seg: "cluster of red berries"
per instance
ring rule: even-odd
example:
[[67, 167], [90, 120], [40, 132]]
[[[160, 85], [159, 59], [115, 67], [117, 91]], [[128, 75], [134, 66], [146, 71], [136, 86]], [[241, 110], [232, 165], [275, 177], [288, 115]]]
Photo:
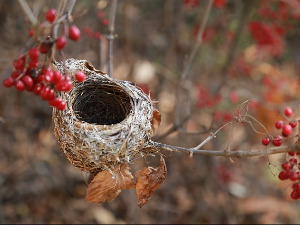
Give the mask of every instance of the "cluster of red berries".
[[[89, 36], [87, 37], [94, 38], [100, 40], [102, 36], [102, 33], [99, 31], [94, 31], [89, 27], [88, 26], [83, 28], [84, 33], [85, 33]], [[102, 10], [101, 9], [98, 13], [98, 18], [100, 19], [102, 26], [106, 27], [107, 26], [109, 25], [109, 20], [105, 18], [105, 12]]]
[[[288, 138], [292, 133], [294, 128], [296, 127], [298, 123], [296, 120], [292, 119], [293, 114], [293, 110], [289, 107], [286, 107], [284, 111], [284, 115], [288, 118], [290, 118], [287, 122], [281, 121], [283, 120], [279, 120], [275, 123], [275, 127], [279, 130], [281, 130], [281, 135], [276, 135], [272, 140], [272, 144], [275, 146], [281, 146], [284, 140], [284, 138]], [[263, 145], [268, 146], [271, 141], [271, 138], [269, 137], [264, 137], [266, 138], [262, 139], [262, 143]]]
[[[68, 29], [68, 33], [64, 32], [64, 34], [59, 37], [55, 38], [57, 39], [53, 41], [46, 40], [46, 41], [41, 43], [39, 49], [41, 53], [47, 53], [49, 50], [54, 44], [55, 43], [57, 49], [60, 50], [61, 50], [66, 46], [67, 42], [67, 37], [72, 40], [75, 41], [79, 40], [80, 36], [81, 33], [79, 28], [75, 25], [73, 25]], [[51, 24], [55, 22], [57, 16], [57, 12], [56, 9], [49, 9], [46, 14], [46, 20]], [[31, 37], [34, 33], [34, 32], [32, 29], [30, 32]]]
[[105, 18], [105, 12], [101, 10], [98, 12], [98, 18], [101, 20], [101, 24], [104, 26], [108, 26], [109, 22], [109, 20]]
[[278, 178], [281, 180], [290, 180], [294, 182], [292, 186], [291, 198], [295, 199], [299, 199], [300, 197], [300, 173], [299, 168], [300, 166], [299, 159], [297, 158], [300, 154], [300, 152], [289, 152], [288, 154], [289, 158], [288, 161], [284, 162], [281, 166], [283, 170], [279, 173]]
[[[300, 161], [299, 163], [300, 152], [288, 152], [287, 155], [287, 161], [281, 164], [281, 166], [283, 170], [278, 174], [278, 178], [281, 180], [290, 180], [295, 182], [292, 187], [293, 189], [291, 193], [291, 198], [295, 199], [299, 199], [300, 197]], [[274, 146], [279, 146], [284, 142], [284, 138], [288, 138], [292, 134], [293, 130], [298, 124], [298, 123], [293, 117], [294, 114], [292, 109], [290, 107], [286, 107], [284, 111], [284, 115], [289, 119], [285, 122], [281, 120], [276, 121], [275, 125], [276, 129], [281, 130], [281, 135], [277, 135], [273, 138], [272, 142]], [[271, 141], [272, 140], [268, 137], [267, 137], [262, 140], [262, 144], [266, 146], [268, 146]]]
[[[14, 62], [14, 70], [8, 78], [3, 81], [3, 85], [8, 88], [15, 86], [14, 87], [21, 92], [25, 90], [40, 96], [42, 100], [48, 101], [50, 106], [55, 107], [59, 110], [65, 110], [66, 104], [55, 92], [66, 92], [71, 90], [73, 86], [70, 75], [63, 75], [58, 71], [52, 70], [48, 63], [38, 59], [41, 54], [46, 54], [56, 43], [56, 47], [59, 51], [64, 48], [66, 44], [67, 38], [63, 35], [55, 40], [55, 42], [41, 41], [27, 52], [17, 57]], [[72, 40], [77, 41], [80, 36], [80, 30], [74, 25], [69, 28], [68, 37]], [[46, 14], [46, 20], [52, 24], [56, 18], [56, 9], [49, 9]], [[85, 74], [78, 70], [74, 77], [79, 82], [83, 82], [85, 79]], [[35, 34], [30, 31], [31, 36]]]
[[[59, 110], [63, 110], [65, 108], [66, 104], [62, 99], [56, 96], [55, 92], [66, 92], [71, 90], [73, 86], [72, 82], [70, 77], [66, 75], [62, 75], [59, 71], [55, 71], [48, 67], [44, 67], [38, 68], [38, 60], [34, 57], [38, 57], [39, 52], [37, 48], [33, 48], [28, 52], [29, 60], [26, 61], [27, 55], [20, 57], [15, 60], [14, 65], [15, 70], [11, 73], [10, 77], [6, 78], [3, 82], [3, 85], [8, 88], [14, 86], [17, 90], [21, 92], [25, 90], [33, 93], [40, 96], [42, 100], [48, 101], [49, 105], [55, 107]], [[75, 75], [75, 79], [79, 82], [85, 81], [85, 74], [79, 70]], [[36, 61], [35, 66], [31, 65], [32, 60]], [[35, 54], [31, 55], [33, 51]]]

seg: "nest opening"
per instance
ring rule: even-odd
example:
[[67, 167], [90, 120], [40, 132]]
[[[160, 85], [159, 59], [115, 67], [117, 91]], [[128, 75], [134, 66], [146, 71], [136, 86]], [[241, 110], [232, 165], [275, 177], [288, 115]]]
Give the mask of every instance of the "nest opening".
[[100, 125], [110, 125], [119, 123], [123, 121], [129, 114], [132, 108], [130, 96], [119, 86], [113, 83], [103, 81], [100, 83], [93, 80], [87, 80], [84, 85], [80, 85], [75, 88], [73, 104], [72, 105], [74, 111], [77, 119], [88, 123]]

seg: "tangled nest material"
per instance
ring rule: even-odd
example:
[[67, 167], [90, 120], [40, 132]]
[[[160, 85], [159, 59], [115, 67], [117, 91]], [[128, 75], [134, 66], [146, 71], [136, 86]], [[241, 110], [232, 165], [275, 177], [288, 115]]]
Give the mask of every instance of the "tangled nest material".
[[[54, 133], [66, 158], [76, 167], [84, 171], [91, 172], [97, 172], [109, 169], [118, 164], [131, 162], [138, 157], [142, 157], [153, 152], [150, 139], [155, 133], [155, 124], [160, 119], [158, 111], [155, 109], [151, 100], [144, 92], [131, 82], [127, 81], [119, 81], [96, 69], [86, 60], [69, 59], [64, 62], [54, 62], [53, 67], [63, 73], [71, 76], [73, 83], [72, 91], [59, 93], [59, 95], [67, 104], [65, 110], [61, 111], [53, 108]], [[74, 74], [80, 70], [86, 74], [86, 80], [83, 82], [77, 82], [74, 78]]]

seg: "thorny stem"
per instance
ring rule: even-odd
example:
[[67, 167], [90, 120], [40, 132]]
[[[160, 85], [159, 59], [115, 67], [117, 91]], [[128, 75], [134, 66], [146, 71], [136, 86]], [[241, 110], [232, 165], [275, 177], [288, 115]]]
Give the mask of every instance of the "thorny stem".
[[[191, 65], [200, 46], [202, 42], [202, 40], [203, 34], [206, 28], [208, 20], [211, 10], [213, 4], [213, 0], [209, 0], [208, 6], [207, 6], [203, 20], [194, 45], [190, 56], [186, 65], [181, 75], [179, 83], [177, 88], [176, 95], [176, 99], [179, 99], [180, 94], [182, 86], [183, 81], [185, 80], [191, 67]], [[179, 115], [180, 107], [180, 101], [178, 101], [177, 105], [176, 103], [175, 118], [175, 124], [180, 124], [180, 119]]]
[[111, 78], [112, 77], [113, 69], [113, 41], [115, 37], [114, 31], [115, 19], [117, 6], [118, 0], [113, 0], [112, 2], [109, 19], [109, 25], [108, 30], [109, 32], [107, 36], [108, 42], [108, 74]]
[[29, 6], [26, 1], [27, 0], [18, 0], [19, 3], [24, 12], [27, 16], [33, 26], [35, 26], [37, 24], [37, 20]]

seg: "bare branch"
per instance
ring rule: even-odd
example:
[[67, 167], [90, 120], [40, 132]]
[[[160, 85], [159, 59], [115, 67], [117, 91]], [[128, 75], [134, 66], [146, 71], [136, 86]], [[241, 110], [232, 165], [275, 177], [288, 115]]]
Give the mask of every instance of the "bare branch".
[[76, 0], [70, 0], [70, 2], [67, 8], [67, 13], [70, 14], [71, 14], [71, 13], [76, 2]]
[[116, 12], [118, 0], [113, 0], [112, 2], [109, 19], [109, 25], [108, 30], [109, 32], [107, 36], [108, 42], [108, 74], [111, 78], [112, 77], [113, 69], [113, 41], [115, 37], [114, 31], [115, 21]]
[[203, 34], [206, 28], [208, 20], [211, 10], [213, 2], [213, 0], [210, 0], [207, 7], [199, 32], [198, 32], [196, 41], [191, 54], [187, 63], [184, 69], [182, 75], [181, 73], [181, 78], [182, 80], [186, 78], [190, 69], [192, 63], [199, 48], [202, 42], [203, 36]]
[[300, 151], [300, 150], [299, 146], [291, 145], [293, 146], [284, 146], [268, 148], [260, 150], [240, 150], [227, 152], [223, 150], [201, 150], [194, 148], [188, 148], [170, 145], [160, 143], [156, 142], [151, 142], [151, 146], [153, 149], [153, 147], [158, 151], [164, 151], [162, 150], [173, 152], [183, 152], [191, 154], [203, 155], [210, 156], [216, 156], [231, 157], [244, 158], [258, 156], [264, 156], [274, 154], [282, 153], [286, 153], [292, 151]]
[[26, 1], [27, 0], [18, 0], [19, 3], [24, 12], [27, 16], [33, 26], [35, 26], [37, 24], [37, 20], [29, 6]]
[[209, 0], [208, 6], [207, 7], [205, 13], [200, 29], [198, 33], [197, 38], [192, 50], [191, 54], [185, 67], [181, 75], [179, 83], [177, 87], [176, 95], [176, 99], [178, 99], [175, 110], [175, 123], [177, 127], [180, 123], [180, 102], [179, 98], [181, 93], [181, 90], [183, 82], [186, 78], [191, 67], [191, 65], [200, 46], [202, 42], [202, 40], [203, 34], [206, 28], [208, 20], [211, 10], [213, 4], [213, 0]]
[[222, 126], [216, 131], [213, 133], [207, 138], [205, 140], [195, 147], [195, 149], [196, 149], [198, 150], [212, 139], [215, 138], [217, 133], [230, 124], [234, 123], [233, 122], [229, 122], [227, 123], [226, 123]]

